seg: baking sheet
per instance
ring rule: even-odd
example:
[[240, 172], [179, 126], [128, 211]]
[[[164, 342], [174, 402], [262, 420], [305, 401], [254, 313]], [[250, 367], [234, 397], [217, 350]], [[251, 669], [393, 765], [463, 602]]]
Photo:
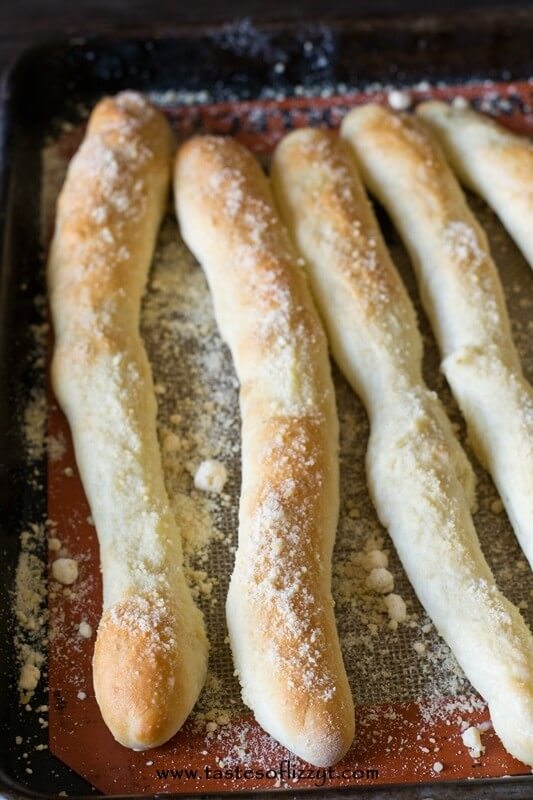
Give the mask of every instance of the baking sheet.
[[[524, 774], [530, 770], [507, 755], [490, 729], [483, 734], [484, 756], [473, 760], [460, 739], [464, 725], [486, 723], [489, 716], [419, 605], [370, 502], [363, 468], [369, 429], [364, 410], [338, 372], [334, 370], [341, 429], [341, 514], [334, 561], [334, 590], [341, 643], [356, 704], [358, 731], [353, 748], [334, 773], [313, 774], [257, 727], [241, 701], [226, 638], [224, 602], [236, 541], [239, 476], [238, 390], [230, 358], [216, 331], [209, 297], [202, 272], [180, 242], [171, 211], [163, 225], [143, 309], [142, 331], [153, 368], [159, 403], [158, 423], [168, 487], [179, 519], [188, 520], [190, 532], [186, 548], [190, 579], [206, 618], [211, 648], [209, 683], [185, 728], [169, 744], [148, 753], [133, 753], [115, 744], [102, 722], [94, 699], [90, 670], [94, 637], [82, 639], [76, 627], [84, 620], [96, 631], [101, 603], [96, 536], [77, 474], [67, 424], [49, 394], [48, 431], [48, 537], [58, 538], [65, 553], [81, 562], [81, 579], [72, 590], [50, 593], [49, 726], [51, 751], [104, 793], [247, 791], [254, 788], [287, 788], [352, 786]], [[377, 90], [349, 95], [210, 105], [174, 105], [171, 93], [160, 98], [181, 139], [195, 130], [234, 134], [267, 162], [269, 151], [285, 130], [304, 124], [337, 126], [347, 108], [367, 100], [386, 101], [386, 92]], [[479, 468], [466, 443], [461, 418], [438, 369], [438, 352], [420, 306], [409, 261], [386, 217], [380, 214], [386, 239], [417, 308], [425, 346], [425, 376], [430, 387], [438, 391], [462, 437], [478, 475], [478, 510], [474, 518], [482, 545], [502, 589], [520, 607], [529, 623], [533, 623], [533, 580], [488, 476]], [[531, 271], [490, 211], [480, 200], [469, 198], [488, 234], [503, 279], [515, 337], [527, 374], [532, 375], [533, 361], [527, 347], [532, 325]], [[409, 92], [411, 99], [466, 97], [483, 108], [498, 112], [506, 125], [533, 132], [532, 88], [527, 82], [444, 87], [423, 86]], [[363, 587], [366, 574], [357, 561], [370, 537], [383, 537], [398, 593], [408, 602], [409, 620], [392, 631], [381, 600]], [[66, 164], [80, 139], [81, 131], [67, 127], [44, 153], [44, 230], [49, 233], [54, 196]], [[230, 478], [223, 497], [208, 497], [192, 490], [193, 469], [205, 457], [216, 457], [227, 466]]]

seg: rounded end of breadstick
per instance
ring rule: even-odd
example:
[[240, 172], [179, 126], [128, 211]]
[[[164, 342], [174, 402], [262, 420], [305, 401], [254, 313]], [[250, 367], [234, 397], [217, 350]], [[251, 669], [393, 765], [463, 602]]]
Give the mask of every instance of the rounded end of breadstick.
[[340, 132], [343, 137], [349, 137], [355, 134], [361, 125], [365, 125], [373, 123], [378, 123], [383, 120], [394, 118], [395, 114], [382, 106], [374, 103], [369, 103], [352, 109], [344, 118], [341, 124]]
[[292, 745], [290, 749], [306, 761], [318, 767], [327, 767], [339, 763], [348, 751], [353, 741], [355, 733], [354, 711], [352, 702], [334, 700], [328, 703], [320, 702], [310, 704], [302, 717], [301, 729], [293, 732]]
[[454, 109], [450, 104], [437, 100], [430, 100], [419, 103], [416, 107], [415, 112], [422, 116], [436, 114], [454, 114]]
[[95, 133], [103, 134], [107, 144], [131, 149], [136, 137], [141, 136], [145, 146], [149, 147], [154, 157], [165, 163], [167, 169], [175, 144], [171, 127], [163, 114], [142, 94], [132, 91], [124, 91], [112, 97], [105, 97], [96, 106], [91, 114], [88, 126], [88, 135]]
[[287, 749], [314, 766], [327, 767], [337, 763], [342, 759], [352, 744], [355, 731], [354, 706], [350, 688], [343, 665], [332, 608], [321, 615], [320, 624], [300, 636], [293, 636], [287, 626], [276, 623], [276, 613], [255, 613], [246, 602], [246, 590], [234, 572], [230, 586], [226, 608], [232, 653], [241, 684], [243, 701], [251, 708], [258, 723]]
[[183, 725], [194, 705], [205, 680], [208, 648], [201, 612], [195, 607], [192, 601], [173, 608], [161, 599], [137, 597], [120, 602], [104, 612], [98, 629], [93, 662], [93, 675], [96, 698], [105, 722], [116, 740], [127, 748], [142, 750], [159, 746], [171, 738]]
[[507, 751], [515, 758], [529, 766], [533, 766], [533, 694], [529, 683], [516, 679], [505, 687], [499, 685], [500, 702], [489, 702], [490, 714], [494, 729]]
[[263, 669], [260, 676], [261, 691], [256, 693], [254, 698], [247, 698], [246, 688], [242, 694], [248, 701], [259, 724], [284, 746], [300, 758], [317, 767], [327, 767], [339, 763], [352, 745], [355, 732], [354, 709], [349, 686], [340, 680], [325, 693], [314, 687], [303, 686], [302, 675], [277, 674]]

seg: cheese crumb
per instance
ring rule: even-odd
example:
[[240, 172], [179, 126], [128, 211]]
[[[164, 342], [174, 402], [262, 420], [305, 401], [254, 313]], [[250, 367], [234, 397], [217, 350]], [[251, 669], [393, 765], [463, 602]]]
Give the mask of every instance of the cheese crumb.
[[371, 570], [366, 580], [365, 584], [368, 588], [381, 594], [388, 594], [394, 589], [394, 579], [392, 574], [386, 569], [382, 567], [378, 567]]
[[413, 648], [418, 655], [423, 655], [426, 651], [426, 647], [424, 643], [422, 642], [418, 642], [418, 641], [413, 643]]
[[391, 593], [384, 598], [384, 602], [391, 621], [396, 623], [405, 622], [407, 615], [407, 610], [405, 602], [401, 596], [397, 594]]
[[163, 446], [166, 452], [175, 452], [181, 449], [181, 440], [176, 434], [171, 432], [166, 435], [164, 439]]
[[374, 549], [364, 554], [361, 562], [364, 569], [369, 572], [376, 568], [384, 567], [385, 569], [388, 565], [388, 557], [386, 553], [380, 550]]
[[469, 108], [470, 104], [468, 100], [464, 97], [459, 95], [454, 97], [451, 104], [453, 108], [463, 110]]
[[364, 548], [365, 554], [373, 550], [381, 550], [383, 546], [384, 542], [384, 538], [380, 536], [370, 536], [365, 543]]
[[33, 691], [37, 686], [40, 676], [40, 669], [32, 663], [27, 662], [22, 667], [19, 678], [19, 688], [26, 691]]
[[399, 111], [408, 109], [411, 104], [411, 97], [407, 92], [398, 90], [393, 90], [388, 93], [387, 99], [389, 104], [392, 109]]
[[434, 763], [432, 768], [434, 772], [438, 774], [441, 773], [443, 769], [443, 764], [439, 761], [434, 762]]
[[92, 634], [92, 628], [86, 621], [82, 621], [78, 627], [78, 632], [81, 637], [87, 639], [91, 638]]
[[64, 585], [71, 585], [78, 579], [78, 563], [74, 559], [68, 558], [57, 558], [52, 564], [52, 573], [55, 580]]
[[482, 744], [480, 730], [474, 726], [470, 726], [462, 734], [462, 739], [463, 743], [469, 750], [470, 756], [473, 758], [479, 758], [486, 748]]
[[223, 464], [213, 459], [209, 459], [202, 462], [196, 471], [194, 478], [194, 486], [198, 489], [202, 491], [217, 493], [221, 492], [227, 480], [227, 471]]
[[54, 537], [53, 537], [48, 540], [48, 546], [49, 550], [54, 551], [59, 551], [61, 548], [61, 542], [58, 538]]
[[81, 690], [77, 692], [77, 695], [78, 699], [83, 700], [85, 700], [87, 696], [85, 692]]

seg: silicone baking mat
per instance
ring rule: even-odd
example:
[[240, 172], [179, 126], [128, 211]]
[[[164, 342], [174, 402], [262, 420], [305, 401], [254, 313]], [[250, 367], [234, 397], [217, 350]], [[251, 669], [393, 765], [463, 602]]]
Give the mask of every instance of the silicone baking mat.
[[[224, 604], [236, 541], [240, 465], [238, 395], [231, 359], [216, 331], [207, 288], [200, 269], [181, 243], [171, 209], [161, 233], [143, 308], [143, 334], [152, 365], [159, 403], [159, 428], [169, 490], [176, 500], [177, 513], [191, 514], [197, 524], [210, 530], [204, 542], [191, 541], [188, 546], [190, 579], [206, 618], [211, 647], [208, 685], [186, 726], [167, 744], [152, 751], [134, 753], [116, 743], [102, 721], [92, 690], [91, 659], [101, 607], [101, 591], [97, 539], [75, 464], [68, 426], [49, 391], [48, 437], [48, 514], [51, 530], [65, 553], [79, 561], [80, 580], [71, 588], [54, 587], [50, 595], [49, 694], [49, 747], [54, 754], [105, 794], [244, 791], [259, 788], [303, 788], [387, 784], [524, 774], [530, 769], [507, 755], [490, 727], [486, 706], [475, 694], [418, 603], [369, 499], [363, 467], [369, 428], [364, 409], [335, 368], [334, 373], [341, 426], [341, 515], [334, 559], [334, 593], [344, 657], [355, 700], [357, 730], [354, 744], [343, 762], [330, 770], [311, 770], [260, 729], [242, 703], [226, 636]], [[303, 125], [337, 127], [344, 113], [356, 103], [387, 102], [387, 93], [379, 90], [351, 95], [206, 105], [174, 105], [171, 95], [161, 99], [180, 140], [198, 131], [234, 135], [268, 163], [268, 153], [286, 130]], [[389, 221], [380, 213], [385, 237], [417, 308], [425, 346], [425, 373], [428, 384], [438, 392], [456, 425], [478, 474], [478, 509], [474, 519], [485, 553], [502, 588], [533, 624], [533, 582], [491, 482], [468, 449], [460, 417], [438, 368], [438, 352], [420, 305], [410, 264]], [[488, 233], [504, 284], [515, 337], [530, 377], [533, 363], [525, 348], [531, 333], [531, 272], [490, 210], [476, 198], [469, 199]], [[533, 86], [525, 82], [444, 87], [421, 86], [407, 91], [409, 100], [462, 97], [502, 118], [502, 122], [515, 130], [533, 132]], [[380, 599], [366, 592], [357, 557], [371, 537], [383, 537], [397, 591], [407, 603], [408, 620], [392, 631]], [[69, 158], [79, 143], [83, 131], [69, 128], [47, 147], [44, 160], [44, 226], [49, 237], [53, 215], [53, 200]], [[222, 496], [207, 498], [194, 491], [191, 476], [196, 464], [207, 455], [219, 458], [228, 469], [229, 482]], [[463, 729], [482, 724], [485, 752], [474, 758], [460, 739]], [[93, 633], [89, 638], [79, 636], [79, 622], [88, 622]]]

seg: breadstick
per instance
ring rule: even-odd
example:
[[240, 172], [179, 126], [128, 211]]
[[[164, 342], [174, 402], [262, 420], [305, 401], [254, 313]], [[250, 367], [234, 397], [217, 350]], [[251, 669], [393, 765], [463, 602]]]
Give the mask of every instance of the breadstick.
[[463, 183], [482, 197], [492, 207], [520, 248], [529, 264], [533, 267], [533, 143], [528, 139], [513, 133], [488, 117], [469, 109], [456, 109], [442, 102], [426, 102], [417, 107], [416, 112], [428, 125], [440, 143], [455, 172]]
[[354, 734], [354, 710], [336, 630], [331, 591], [331, 559], [338, 514], [338, 425], [326, 341], [295, 253], [274, 209], [270, 187], [256, 160], [246, 149], [230, 139], [205, 137], [192, 139], [179, 150], [175, 174], [176, 207], [183, 237], [205, 270], [212, 293], [216, 317], [222, 335], [230, 347], [241, 386], [240, 401], [242, 420], [242, 481], [239, 524], [239, 543], [227, 601], [227, 620], [235, 665], [241, 682], [243, 698], [263, 728], [293, 752], [315, 765], [326, 766], [337, 762], [349, 748]]
[[86, 137], [71, 163], [58, 201], [56, 227], [47, 265], [55, 340], [52, 375], [55, 394], [69, 421], [79, 470], [99, 538], [103, 583], [103, 614], [98, 628], [93, 665], [94, 687], [102, 715], [116, 740], [134, 750], [155, 747], [170, 738], [186, 720], [204, 683], [207, 664], [207, 643], [201, 611], [196, 608], [184, 578], [180, 535], [166, 493], [156, 431], [156, 404], [149, 364], [139, 333], [140, 302], [169, 188], [173, 137], [165, 118], [139, 95], [129, 92], [101, 101], [91, 115]]
[[441, 635], [445, 638], [471, 681], [489, 703], [495, 728], [510, 753], [533, 764], [533, 639], [517, 609], [501, 595], [481, 551], [468, 507], [472, 486], [472, 472], [436, 396], [424, 385], [421, 374], [422, 345], [412, 305], [386, 248], [348, 148], [329, 132], [302, 128], [283, 139], [275, 152], [272, 173], [274, 190], [283, 218], [306, 261], [312, 290], [328, 332], [333, 354], [344, 374], [365, 403], [372, 424], [367, 458], [367, 471], [371, 494], [382, 523], [388, 528], [411, 583]]
[[421, 121], [407, 116], [398, 117], [378, 106], [366, 106], [351, 112], [343, 121], [342, 134], [357, 156], [365, 182], [387, 209], [400, 233], [413, 261], [422, 300], [440, 346], [443, 370], [467, 422], [470, 439], [479, 459], [492, 475], [524, 553], [533, 567], [533, 392], [523, 375], [518, 355], [513, 343], [502, 287], [489, 251], [486, 235], [470, 211], [460, 188], [438, 147]]

